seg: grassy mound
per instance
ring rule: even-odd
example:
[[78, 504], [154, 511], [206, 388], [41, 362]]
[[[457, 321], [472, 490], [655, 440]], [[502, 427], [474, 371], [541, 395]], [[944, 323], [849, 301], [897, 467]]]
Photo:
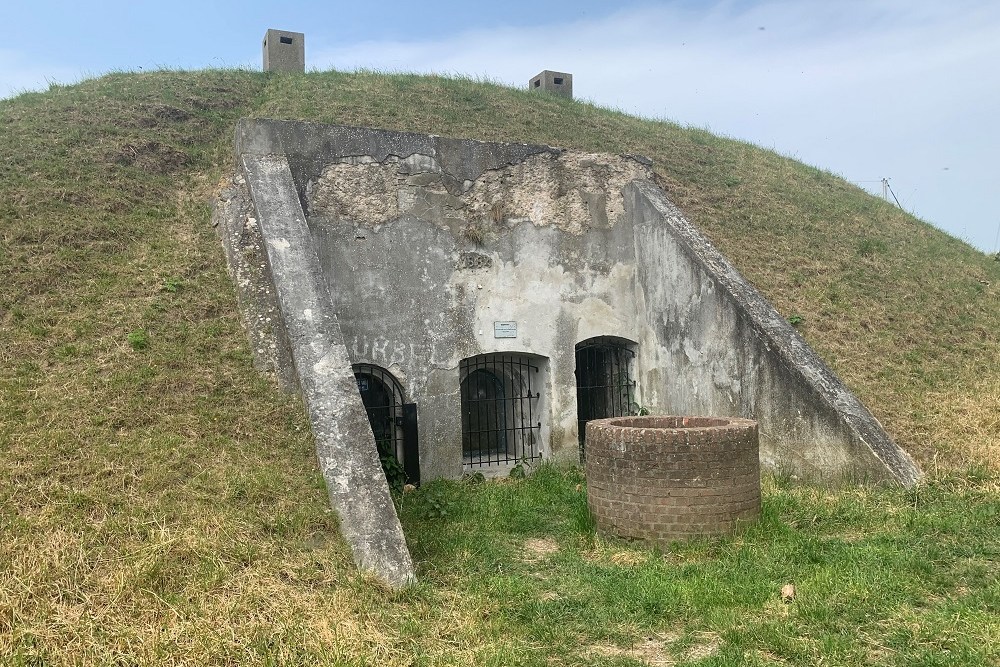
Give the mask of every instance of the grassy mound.
[[[806, 665], [832, 650], [833, 664], [907, 664], [902, 657], [951, 650], [957, 664], [988, 664], [998, 643], [996, 470], [1000, 467], [1000, 263], [829, 174], [749, 145], [666, 123], [642, 120], [575, 102], [481, 83], [433, 77], [327, 73], [285, 76], [225, 71], [119, 74], [0, 102], [0, 639], [0, 664], [51, 664], [634, 664], [701, 658], [733, 665], [740, 650]], [[670, 196], [787, 316], [798, 315], [803, 334], [931, 475], [930, 502], [899, 492], [857, 492], [862, 499], [771, 487], [764, 502], [769, 518], [757, 532], [716, 546], [687, 546], [664, 562], [694, 564], [689, 580], [662, 579], [665, 567], [652, 552], [610, 561], [589, 554], [609, 549], [588, 531], [571, 472], [501, 486], [432, 485], [404, 499], [403, 516], [424, 583], [406, 594], [389, 594], [357, 576], [327, 506], [303, 408], [254, 371], [208, 211], [217, 182], [232, 168], [231, 129], [240, 116], [289, 118], [649, 155]], [[790, 577], [816, 592], [805, 619], [776, 623], [772, 614], [807, 612], [763, 601], [774, 586]], [[730, 593], [712, 582], [722, 566], [740, 569], [763, 553], [789, 560], [787, 572], [767, 561], [748, 571], [756, 586]], [[853, 641], [836, 638], [865, 619], [839, 615], [868, 603], [873, 614]], [[506, 506], [525, 508], [525, 524], [502, 518]], [[635, 650], [647, 640], [662, 654], [660, 659]], [[885, 563], [915, 570], [898, 579]], [[498, 516], [498, 529], [473, 518]]]

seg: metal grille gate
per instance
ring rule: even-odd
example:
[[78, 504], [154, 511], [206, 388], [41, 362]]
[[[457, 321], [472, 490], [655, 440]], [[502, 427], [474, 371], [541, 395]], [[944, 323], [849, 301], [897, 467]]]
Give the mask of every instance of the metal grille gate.
[[630, 375], [636, 353], [618, 339], [610, 337], [595, 337], [579, 343], [576, 347], [576, 373], [579, 440], [581, 459], [585, 454], [586, 423], [593, 419], [623, 416], [631, 414], [633, 402], [635, 382]]
[[382, 465], [391, 484], [398, 478], [412, 484], [419, 484], [419, 468], [417, 440], [416, 404], [403, 404], [403, 391], [401, 385], [391, 373], [381, 367], [370, 364], [354, 364], [352, 368], [373, 433]]
[[541, 458], [539, 445], [541, 426], [538, 402], [540, 397], [537, 375], [539, 368], [523, 355], [509, 354], [486, 354], [462, 360], [460, 364], [463, 456], [465, 467], [476, 467], [519, 462]]

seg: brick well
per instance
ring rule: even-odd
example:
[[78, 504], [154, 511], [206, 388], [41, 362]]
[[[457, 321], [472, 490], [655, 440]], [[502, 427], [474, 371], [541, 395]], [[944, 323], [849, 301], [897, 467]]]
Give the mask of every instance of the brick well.
[[748, 419], [728, 418], [662, 416], [640, 416], [594, 420], [587, 423], [586, 470], [589, 508], [601, 533], [665, 546], [673, 541], [699, 536], [712, 536], [730, 533], [738, 526], [757, 519], [760, 513], [760, 472], [757, 422]]

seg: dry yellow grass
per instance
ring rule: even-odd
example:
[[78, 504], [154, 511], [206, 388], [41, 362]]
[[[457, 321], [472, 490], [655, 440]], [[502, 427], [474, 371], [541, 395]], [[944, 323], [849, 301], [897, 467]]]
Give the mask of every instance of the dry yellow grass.
[[[928, 414], [935, 427], [930, 429], [932, 440], [931, 445], [935, 454], [942, 451], [948, 459], [959, 459], [966, 456], [970, 461], [980, 462], [994, 469], [1000, 469], [1000, 377], [983, 377], [978, 383], [968, 386], [956, 386], [945, 390], [928, 392], [925, 399]], [[933, 455], [929, 466], [936, 465]]]

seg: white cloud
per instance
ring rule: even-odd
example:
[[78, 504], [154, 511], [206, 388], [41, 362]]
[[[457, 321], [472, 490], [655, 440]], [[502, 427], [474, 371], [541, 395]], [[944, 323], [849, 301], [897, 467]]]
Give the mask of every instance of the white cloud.
[[319, 68], [369, 68], [478, 75], [520, 86], [542, 68], [573, 72], [576, 96], [646, 116], [669, 118], [751, 141], [860, 180], [889, 177], [907, 209], [991, 251], [998, 218], [983, 183], [1000, 181], [995, 159], [1000, 146], [992, 119], [1000, 117], [1000, 88], [994, 85], [996, 64], [1000, 59], [1000, 3], [915, 0], [851, 0], [836, 3], [773, 0], [754, 4], [724, 2], [698, 9], [662, 6], [622, 11], [607, 17], [559, 25], [468, 31], [441, 40], [367, 41], [312, 53], [309, 64]]

